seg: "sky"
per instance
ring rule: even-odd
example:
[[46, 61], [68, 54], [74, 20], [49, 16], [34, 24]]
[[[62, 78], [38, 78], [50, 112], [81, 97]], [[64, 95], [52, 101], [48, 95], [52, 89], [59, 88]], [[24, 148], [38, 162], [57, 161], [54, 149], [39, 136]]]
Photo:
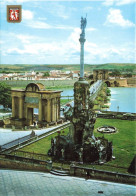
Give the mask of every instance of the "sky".
[[[85, 35], [86, 41], [84, 47], [85, 52], [84, 57], [84, 63], [89, 64], [118, 63], [136, 63], [135, 48], [135, 11], [136, 0], [103, 0], [99, 1], [95, 0], [81, 1], [62, 1], [30, 0], [0, 0], [0, 64], [80, 64], [80, 44], [79, 39], [81, 31], [80, 24], [81, 16], [86, 17], [87, 15], [87, 25], [85, 31]], [[7, 22], [6, 14], [7, 10], [6, 9], [7, 5], [22, 5], [22, 19], [21, 23], [17, 23], [15, 24]]]

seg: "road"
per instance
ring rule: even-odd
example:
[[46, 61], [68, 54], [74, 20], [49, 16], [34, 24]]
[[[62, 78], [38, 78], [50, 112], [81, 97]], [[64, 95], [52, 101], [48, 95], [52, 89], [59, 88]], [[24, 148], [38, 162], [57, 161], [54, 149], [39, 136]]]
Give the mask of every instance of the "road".
[[91, 85], [90, 90], [90, 94], [91, 92], [90, 96], [96, 92], [101, 84], [102, 84], [102, 80], [99, 80], [95, 82], [95, 83]]

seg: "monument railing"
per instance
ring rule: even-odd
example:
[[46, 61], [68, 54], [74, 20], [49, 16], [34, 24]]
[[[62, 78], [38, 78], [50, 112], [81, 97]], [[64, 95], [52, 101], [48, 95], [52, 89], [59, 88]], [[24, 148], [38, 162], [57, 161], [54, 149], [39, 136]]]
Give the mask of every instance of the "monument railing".
[[[26, 168], [35, 168], [34, 165], [34, 164], [38, 164], [40, 167], [40, 165], [45, 167], [46, 169], [51, 170], [52, 168], [52, 161], [48, 159], [48, 156], [47, 155], [35, 153], [23, 151], [15, 151], [10, 154], [1, 154], [0, 158], [2, 158], [4, 160], [11, 161], [15, 161], [16, 164], [18, 160], [20, 164], [19, 165], [23, 163], [27, 163]], [[14, 164], [12, 166], [12, 162], [10, 166], [12, 168]], [[32, 165], [31, 166], [31, 167], [28, 166]], [[30, 165], [27, 164], [29, 163]]]
[[131, 184], [135, 184], [136, 180], [136, 176], [131, 174], [125, 174], [117, 172], [108, 171], [100, 170], [92, 168], [88, 168], [76, 166], [71, 165], [70, 170], [70, 175], [74, 176], [85, 177], [88, 179], [94, 179], [105, 180], [117, 182]]

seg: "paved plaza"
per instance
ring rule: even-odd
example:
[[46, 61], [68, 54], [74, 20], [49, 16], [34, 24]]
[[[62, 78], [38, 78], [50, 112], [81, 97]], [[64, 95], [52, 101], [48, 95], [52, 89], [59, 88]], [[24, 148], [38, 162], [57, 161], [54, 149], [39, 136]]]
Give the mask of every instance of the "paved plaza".
[[48, 173], [36, 172], [23, 171], [11, 170], [2, 170], [4, 169], [0, 170], [0, 196], [97, 196], [101, 195], [106, 196], [135, 196], [136, 192], [135, 186], [116, 183], [112, 183], [108, 182], [92, 180], [86, 180], [83, 178], [72, 177], [66, 176], [60, 177], [62, 176], [56, 176]]
[[[26, 130], [27, 131], [23, 130], [17, 131], [12, 131], [12, 129], [8, 129], [0, 128], [0, 145], [3, 145], [7, 143], [20, 138], [28, 135], [31, 134], [32, 130], [34, 130], [36, 135], [38, 135], [38, 136], [44, 133], [50, 132], [51, 131], [62, 126], [62, 124], [55, 126], [49, 128], [37, 129], [34, 128], [28, 131]], [[63, 125], [65, 124], [67, 123], [63, 123]]]

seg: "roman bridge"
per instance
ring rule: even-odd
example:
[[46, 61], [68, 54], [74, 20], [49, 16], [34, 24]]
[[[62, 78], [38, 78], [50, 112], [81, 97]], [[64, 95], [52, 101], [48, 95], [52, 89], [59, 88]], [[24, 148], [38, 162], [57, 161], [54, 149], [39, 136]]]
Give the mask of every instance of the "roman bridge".
[[[107, 87], [127, 87], [128, 86], [127, 81], [127, 79], [120, 79], [114, 78], [116, 79], [112, 78], [114, 79], [101, 80], [103, 81], [103, 83], [107, 84]], [[96, 81], [94, 80], [90, 80], [88, 81], [90, 85], [92, 85], [96, 83]]]
[[90, 96], [93, 102], [93, 99], [94, 101], [97, 96], [99, 92], [102, 88], [103, 81], [101, 80], [97, 80], [97, 81], [92, 83], [90, 87]]
[[109, 72], [110, 71], [101, 69], [99, 70], [93, 70], [93, 78], [92, 80], [88, 80], [89, 84], [91, 85], [100, 80], [101, 80], [105, 83], [106, 83], [108, 87], [127, 87], [128, 85], [127, 80], [128, 79], [124, 78], [111, 77], [109, 76]]

